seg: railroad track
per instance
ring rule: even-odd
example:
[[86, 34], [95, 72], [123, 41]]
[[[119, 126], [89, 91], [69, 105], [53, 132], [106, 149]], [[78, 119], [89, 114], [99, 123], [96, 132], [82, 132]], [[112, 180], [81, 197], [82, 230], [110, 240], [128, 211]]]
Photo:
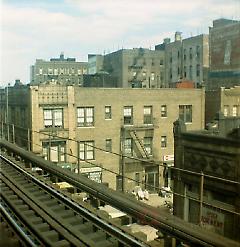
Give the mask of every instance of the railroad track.
[[26, 245], [33, 246], [56, 246], [60, 247], [77, 246], [106, 247], [114, 246], [118, 247], [123, 246], [149, 246], [138, 240], [115, 226], [111, 225], [92, 212], [73, 201], [65, 195], [54, 189], [46, 183], [38, 179], [23, 167], [17, 165], [15, 161], [0, 155], [1, 160], [0, 164], [1, 172], [0, 184], [1, 188], [1, 213], [8, 222], [14, 224], [15, 232], [18, 232], [19, 237]]

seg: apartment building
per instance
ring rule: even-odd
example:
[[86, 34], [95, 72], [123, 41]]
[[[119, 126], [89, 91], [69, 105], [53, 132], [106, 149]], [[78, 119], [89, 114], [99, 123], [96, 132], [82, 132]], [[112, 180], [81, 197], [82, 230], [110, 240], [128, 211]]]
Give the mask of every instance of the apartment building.
[[88, 62], [77, 62], [75, 58], [64, 58], [64, 54], [61, 53], [59, 58], [51, 58], [49, 62], [41, 59], [37, 59], [34, 65], [31, 66], [30, 73], [30, 83], [33, 85], [38, 85], [38, 84], [50, 82], [54, 84], [78, 84], [76, 85], [82, 84], [82, 75], [88, 73]]
[[232, 87], [240, 84], [240, 21], [221, 18], [213, 21], [213, 26], [209, 28], [209, 36], [210, 58], [210, 64], [209, 81], [207, 85], [207, 90], [216, 89], [222, 87]]
[[132, 49], [122, 49], [104, 56], [103, 69], [113, 76], [117, 78], [117, 87], [128, 88], [157, 88], [164, 87], [164, 51], [158, 51], [142, 48], [134, 48]]
[[178, 216], [186, 221], [197, 224], [211, 231], [229, 238], [233, 240], [240, 241], [240, 214], [240, 186], [239, 188], [240, 179], [240, 117], [225, 117], [220, 114], [215, 125], [210, 130], [186, 131], [185, 126], [179, 120], [175, 124], [174, 133], [175, 149], [174, 153], [175, 157], [175, 167], [180, 169], [174, 173], [174, 204], [174, 215]]
[[206, 124], [209, 123], [214, 120], [215, 117], [217, 113], [221, 112], [226, 117], [240, 117], [240, 86], [236, 86], [231, 88], [226, 88], [222, 87], [218, 89], [206, 91], [205, 108], [205, 116]]
[[174, 42], [170, 42], [170, 39], [164, 39], [164, 44], [156, 45], [155, 48], [157, 50], [163, 50], [165, 53], [165, 83], [167, 87], [171, 86], [182, 80], [187, 81], [185, 80], [193, 81], [196, 87], [203, 85], [207, 80], [209, 64], [209, 54], [208, 35], [203, 34], [192, 37], [187, 38], [182, 40], [181, 32], [176, 32]]
[[98, 73], [103, 70], [103, 62], [104, 56], [99, 54], [88, 54], [88, 73], [89, 75], [93, 75], [97, 73]]
[[[111, 188], [130, 191], [137, 185], [152, 191], [158, 191], [160, 186], [171, 186], [171, 176], [169, 167], [173, 165], [173, 134], [172, 125], [175, 120], [179, 118], [186, 122], [188, 130], [200, 129], [204, 127], [204, 115], [205, 95], [203, 89], [148, 89], [96, 88], [84, 88], [76, 86], [39, 84], [35, 86], [29, 86], [22, 89], [28, 96], [26, 102], [28, 109], [28, 116], [30, 120], [26, 127], [31, 129], [31, 150], [63, 167], [69, 166], [72, 171], [82, 173], [96, 181], [108, 184]], [[22, 105], [15, 105], [10, 99], [8, 108], [10, 117], [14, 115]], [[21, 135], [28, 139], [28, 131], [15, 128], [15, 137]], [[12, 87], [9, 91], [9, 97], [17, 98], [19, 91]], [[18, 123], [16, 119], [9, 117], [8, 122], [12, 124]], [[6, 104], [3, 99], [2, 106], [4, 112]]]

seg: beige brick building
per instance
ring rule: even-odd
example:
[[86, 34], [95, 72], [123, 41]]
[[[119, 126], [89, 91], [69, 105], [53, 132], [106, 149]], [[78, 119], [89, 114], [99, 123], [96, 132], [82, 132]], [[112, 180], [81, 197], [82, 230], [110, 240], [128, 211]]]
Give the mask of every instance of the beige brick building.
[[212, 121], [215, 117], [217, 112], [222, 112], [225, 117], [240, 117], [240, 86], [236, 86], [231, 88], [226, 88], [222, 87], [218, 89], [206, 91], [206, 99], [205, 116], [206, 124]]
[[[30, 120], [28, 127], [32, 129], [31, 135], [32, 141], [31, 150], [63, 166], [67, 165], [74, 171], [84, 173], [89, 177], [99, 182], [107, 183], [110, 187], [120, 189], [124, 184], [124, 190], [132, 190], [134, 186], [139, 185], [145, 188], [144, 182], [150, 191], [158, 190], [158, 186], [171, 186], [170, 181], [171, 176], [167, 165], [173, 165], [173, 138], [172, 123], [179, 117], [185, 121], [188, 130], [201, 129], [204, 125], [204, 115], [205, 95], [203, 89], [127, 89], [83, 88], [75, 86], [39, 85], [25, 87], [29, 98], [28, 104]], [[122, 172], [126, 177], [123, 184], [121, 179]], [[20, 131], [15, 128], [15, 137]], [[3, 111], [6, 104], [3, 101]], [[15, 111], [13, 103], [11, 110]], [[9, 119], [10, 124], [15, 122]], [[77, 163], [77, 157], [81, 159]], [[162, 167], [164, 161], [166, 165]]]

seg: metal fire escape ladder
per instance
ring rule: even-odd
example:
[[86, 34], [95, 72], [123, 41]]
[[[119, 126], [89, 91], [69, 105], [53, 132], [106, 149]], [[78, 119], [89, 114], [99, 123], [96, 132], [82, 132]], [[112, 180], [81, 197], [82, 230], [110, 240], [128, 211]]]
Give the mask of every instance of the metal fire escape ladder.
[[144, 146], [144, 145], [138, 136], [136, 130], [132, 130], [131, 129], [130, 134], [134, 141], [142, 157], [145, 158], [149, 159], [149, 155], [145, 147]]

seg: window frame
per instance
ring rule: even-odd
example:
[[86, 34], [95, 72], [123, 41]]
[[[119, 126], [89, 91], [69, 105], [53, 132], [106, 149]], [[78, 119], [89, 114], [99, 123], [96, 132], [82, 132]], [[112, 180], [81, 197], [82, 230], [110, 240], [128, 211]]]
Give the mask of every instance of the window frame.
[[[63, 108], [44, 108], [43, 111], [43, 120], [44, 128], [63, 128], [64, 124]], [[60, 113], [59, 117], [57, 119], [57, 113]], [[48, 120], [50, 124], [46, 124], [46, 123]], [[47, 117], [46, 113], [49, 112], [49, 114]], [[56, 122], [60, 123], [61, 124], [56, 124]]]
[[[123, 113], [123, 119], [124, 125], [133, 125], [133, 106], [124, 106]], [[130, 113], [131, 114], [126, 114], [127, 109], [128, 110], [131, 110], [129, 111]]]
[[228, 105], [224, 105], [223, 107], [223, 111], [224, 117], [226, 117], [230, 115], [230, 106]]
[[[105, 106], [105, 120], [111, 120], [112, 118], [112, 111], [111, 106]], [[107, 112], [107, 109], [109, 109], [109, 112]]]
[[[153, 106], [151, 105], [147, 105], [149, 106], [144, 106], [143, 111], [143, 123], [145, 124], [149, 124], [149, 125], [153, 124]], [[145, 111], [145, 110], [149, 109], [150, 111], [151, 112], [147, 114]]]
[[153, 137], [151, 137], [147, 136], [149, 137], [144, 137], [143, 142], [144, 147], [146, 150], [148, 154], [148, 155], [152, 155], [153, 154], [152, 150], [153, 152]]
[[179, 105], [179, 120], [180, 118], [183, 122], [188, 123], [192, 123], [192, 105]]
[[95, 160], [95, 155], [94, 142], [93, 140], [90, 140], [86, 141], [80, 141], [79, 144], [79, 148], [78, 153], [79, 151], [79, 156], [80, 162], [82, 161], [91, 160]]
[[233, 117], [237, 117], [238, 115], [238, 110], [239, 112], [238, 108], [239, 110], [239, 105], [233, 105], [232, 110], [232, 115]]
[[[162, 118], [166, 118], [167, 116], [167, 105], [165, 104], [163, 105], [161, 105], [161, 116]], [[165, 106], [165, 110], [163, 109]]]
[[125, 155], [129, 155], [133, 156], [133, 139], [131, 138], [128, 138], [124, 139], [124, 153]]
[[[42, 144], [42, 153], [44, 157], [45, 160], [51, 160], [53, 162], [59, 163], [60, 162], [66, 162], [66, 142], [60, 141], [53, 141], [51, 142], [47, 141], [43, 141]], [[52, 156], [52, 152], [54, 148], [56, 148], [57, 156], [57, 160], [52, 160]], [[51, 146], [49, 145], [50, 143], [51, 145]]]
[[[90, 106], [85, 106], [83, 107], [77, 107], [77, 127], [90, 127], [94, 126], [94, 107]], [[89, 115], [88, 116], [89, 110], [91, 110], [91, 114]], [[80, 113], [81, 112], [83, 113]], [[92, 121], [89, 121], [90, 120]]]
[[112, 139], [108, 138], [105, 140], [105, 148], [106, 152], [112, 152]]
[[167, 136], [165, 135], [163, 136], [161, 136], [161, 148], [167, 148]]

